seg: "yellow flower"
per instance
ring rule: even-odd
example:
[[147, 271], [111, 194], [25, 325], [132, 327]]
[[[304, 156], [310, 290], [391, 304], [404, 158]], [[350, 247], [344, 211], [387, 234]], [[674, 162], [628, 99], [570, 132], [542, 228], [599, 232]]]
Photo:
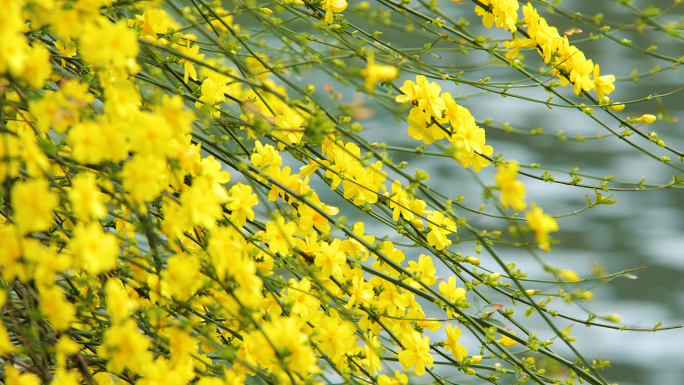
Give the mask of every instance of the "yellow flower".
[[283, 256], [286, 256], [295, 244], [293, 236], [296, 230], [296, 224], [292, 222], [285, 223], [285, 219], [281, 216], [274, 221], [270, 221], [266, 223], [266, 231], [262, 237], [262, 243], [268, 243], [270, 251], [274, 253], [279, 253]]
[[102, 225], [98, 222], [91, 222], [91, 223], [78, 225], [73, 231], [69, 246], [75, 257], [77, 265], [83, 267], [91, 274], [96, 275], [116, 268], [119, 251], [119, 247], [116, 235], [110, 232], [104, 232]]
[[444, 92], [441, 97], [445, 105], [445, 115], [450, 121], [453, 130], [455, 130], [459, 127], [461, 127], [465, 124], [465, 120], [469, 118], [471, 115], [470, 111], [462, 106], [458, 105], [450, 93]]
[[463, 121], [463, 125], [459, 126], [453, 127], [453, 134], [450, 139], [454, 146], [462, 152], [464, 156], [471, 156], [475, 153], [482, 153], [485, 145], [485, 130], [476, 125], [475, 121], [473, 116], [468, 116]]
[[401, 103], [405, 103], [409, 102], [412, 103], [417, 100], [418, 100], [419, 96], [419, 89], [417, 84], [410, 80], [406, 80], [403, 86], [399, 89], [403, 92], [395, 98], [396, 102]]
[[447, 119], [439, 119], [438, 122], [443, 126], [441, 127], [437, 124], [430, 121], [430, 117], [422, 110], [418, 107], [414, 107], [411, 111], [407, 120], [409, 125], [408, 130], [409, 135], [416, 140], [421, 140], [426, 144], [430, 144], [437, 140], [445, 138], [447, 134], [442, 128], [447, 121]]
[[509, 41], [504, 41], [503, 46], [510, 50], [506, 53], [506, 58], [510, 60], [515, 59], [519, 54], [520, 48], [532, 48], [536, 47], [537, 42], [536, 44], [535, 40], [526, 38], [521, 39], [515, 36], [513, 40]]
[[194, 62], [201, 62], [204, 58], [206, 54], [198, 54], [200, 48], [199, 45], [190, 46], [190, 39], [188, 38], [185, 46], [181, 45], [176, 45], [174, 48], [186, 58], [181, 58], [179, 63], [184, 65], [184, 82], [187, 83], [190, 78], [197, 81], [197, 72], [194, 66]]
[[418, 108], [426, 113], [424, 115], [427, 123], [433, 116], [436, 119], [442, 119], [442, 113], [446, 107], [442, 99], [439, 94], [441, 91], [441, 87], [435, 82], [429, 82], [425, 76], [418, 75], [417, 78], [418, 96], [419, 94], [418, 103]]
[[135, 373], [139, 373], [147, 365], [152, 364], [152, 353], [148, 352], [149, 342], [147, 338], [139, 332], [136, 323], [132, 320], [127, 320], [123, 324], [111, 326], [105, 330], [103, 342], [98, 349], [98, 356], [107, 360], [107, 371], [117, 374], [123, 372], [123, 370], [128, 369]]
[[[288, 144], [295, 144], [299, 143], [303, 136], [305, 130], [300, 126], [304, 123], [304, 119], [300, 115], [296, 114], [293, 110], [288, 108], [283, 114], [275, 117], [275, 123], [279, 129], [272, 130], [272, 135], [280, 139]], [[286, 147], [284, 144], [279, 142], [278, 145], [281, 150]]]
[[200, 273], [200, 263], [199, 258], [195, 255], [184, 253], [179, 253], [168, 258], [167, 263], [167, 268], [162, 271], [161, 276], [163, 289], [168, 290], [168, 293], [179, 301], [186, 301], [195, 294], [195, 293], [203, 284], [202, 276]]
[[[509, 337], [502, 334], [502, 338], [501, 339], [496, 341], [498, 343], [502, 346], [506, 348], [512, 347], [513, 346], [517, 344], [517, 341]], [[509, 333], [514, 334], [515, 334], [515, 332], [511, 330], [512, 331], [508, 331]]]
[[263, 145], [258, 139], [255, 143], [255, 148], [250, 158], [251, 163], [256, 167], [264, 171], [269, 170], [268, 169], [282, 166], [282, 159], [278, 151], [274, 147], [269, 144]]
[[195, 108], [201, 108], [207, 104], [214, 117], [220, 117], [220, 112], [217, 106], [225, 101], [225, 95], [231, 92], [230, 86], [217, 82], [210, 78], [206, 78], [202, 83], [201, 90], [201, 94], [199, 101], [195, 102]]
[[486, 145], [482, 147], [482, 153], [473, 152], [469, 154], [462, 151], [456, 151], [454, 158], [459, 161], [462, 167], [466, 168], [472, 165], [474, 172], [480, 172], [482, 168], [487, 167], [490, 163], [490, 161], [481, 155], [490, 156], [493, 154], [493, 150], [492, 146]]
[[[76, 47], [76, 43], [69, 38], [64, 41], [60, 40], [55, 41], [54, 45], [58, 53], [63, 56], [71, 58], [71, 57], [75, 56], [77, 52]], [[66, 67], [65, 59], [61, 58], [62, 67]]]
[[410, 304], [410, 298], [408, 292], [400, 292], [400, 289], [395, 285], [387, 281], [383, 280], [383, 284], [384, 292], [383, 290], [378, 298], [378, 307], [381, 312], [385, 309], [392, 310], [393, 307], [402, 311], [406, 309]]
[[35, 41], [26, 56], [21, 65], [21, 71], [18, 75], [31, 87], [37, 89], [42, 89], [45, 81], [49, 78], [52, 73], [52, 67], [49, 60], [50, 58], [50, 53], [46, 47], [41, 43]]
[[511, 32], [517, 32], [516, 23], [518, 19], [518, 13], [519, 5], [517, 0], [492, 0], [493, 7], [492, 12], [495, 17], [495, 20], [497, 28], [502, 28]]
[[507, 163], [499, 165], [497, 174], [495, 176], [495, 182], [499, 187], [501, 192], [500, 199], [502, 206], [506, 209], [512, 206], [517, 211], [525, 210], [527, 206], [524, 200], [526, 194], [526, 190], [525, 186], [522, 182], [517, 180], [517, 176], [519, 171], [519, 163], [512, 161]]
[[322, 0], [321, 7], [326, 10], [325, 21], [330, 25], [333, 21], [333, 13], [339, 13], [344, 11], [348, 5], [346, 0]]
[[69, 329], [71, 323], [75, 321], [76, 317], [76, 306], [65, 300], [63, 290], [58, 286], [42, 289], [39, 296], [40, 304], [40, 310], [42, 315], [46, 317], [53, 329], [57, 331], [63, 331]]
[[616, 78], [612, 75], [608, 75], [600, 76], [600, 69], [598, 64], [595, 64], [593, 72], [594, 85], [597, 93], [598, 99], [603, 99], [604, 95], [609, 94], [615, 90], [614, 82]]
[[107, 145], [102, 134], [103, 130], [102, 125], [94, 121], [87, 120], [75, 125], [71, 127], [67, 134], [66, 141], [72, 148], [72, 157], [81, 164], [99, 164], [104, 158], [104, 149]]
[[216, 221], [223, 218], [223, 209], [221, 205], [229, 200], [228, 196], [223, 189], [212, 186], [211, 181], [200, 176], [193, 180], [192, 186], [184, 190], [180, 195], [181, 215], [186, 218], [190, 226], [202, 226], [208, 230], [216, 226]]
[[147, 155], [135, 155], [124, 164], [121, 173], [123, 190], [127, 192], [132, 202], [137, 203], [144, 203], [151, 202], [157, 198], [167, 185], [168, 175], [168, 170], [166, 161], [162, 159]]
[[59, 203], [59, 198], [57, 194], [52, 192], [47, 181], [43, 179], [34, 179], [23, 182], [19, 182], [15, 183], [11, 190], [10, 198], [14, 212], [13, 218], [18, 228], [22, 234], [33, 232], [48, 230], [52, 224], [54, 215], [53, 211]]
[[413, 332], [405, 336], [401, 339], [404, 349], [398, 354], [399, 361], [403, 366], [405, 371], [409, 369], [413, 366], [416, 375], [421, 376], [425, 374], [425, 366], [431, 367], [433, 364], [433, 359], [430, 353], [430, 338], [428, 337], [421, 338], [421, 336], [418, 332], [414, 331]]
[[[475, 8], [476, 15], [483, 16], [483, 24], [486, 28], [490, 28], [494, 25], [495, 17], [493, 13], [487, 11], [478, 4]], [[492, 4], [493, 5], [491, 0], [482, 0], [481, 3], [486, 6]]]
[[[353, 322], [343, 321], [339, 316], [337, 310], [333, 308], [329, 309], [330, 316], [321, 316], [320, 323], [316, 328], [314, 334], [311, 338], [315, 344], [316, 342], [319, 349], [330, 357], [334, 357], [338, 354], [344, 353], [347, 343], [352, 337], [356, 330], [356, 326]], [[356, 345], [355, 340], [353, 345]]]
[[91, 219], [104, 219], [108, 214], [106, 207], [102, 202], [109, 197], [100, 192], [100, 190], [97, 186], [95, 176], [88, 173], [81, 173], [72, 179], [71, 188], [67, 194], [71, 203], [74, 214], [82, 220], [87, 221]]
[[390, 208], [393, 209], [393, 220], [398, 222], [400, 214], [406, 221], [413, 221], [414, 217], [414, 213], [411, 211], [411, 207], [412, 203], [410, 198], [406, 190], [402, 188], [400, 180], [395, 180], [392, 185], [392, 194], [390, 197]]
[[587, 60], [582, 52], [578, 51], [572, 58], [572, 60], [568, 60], [569, 64], [567, 64], [570, 70], [570, 75], [569, 79], [574, 85], [574, 90], [575, 94], [579, 94], [581, 90], [588, 92], [596, 86], [590, 78], [594, 65], [591, 59]]
[[142, 15], [135, 15], [136, 19], [128, 21], [128, 25], [132, 27], [138, 25], [142, 27], [141, 36], [144, 37], [148, 37], [155, 41], [157, 40], [157, 34], [166, 34], [170, 28], [177, 30], [180, 28], [180, 24], [175, 21], [167, 12], [161, 9], [152, 9], [147, 11]]
[[[448, 299], [451, 303], [456, 304], [465, 298], [465, 289], [463, 288], [457, 287], [456, 278], [457, 277], [453, 276], [448, 279], [448, 283], [446, 282], [441, 282], [439, 285], [439, 290], [442, 295]], [[447, 315], [450, 319], [455, 312], [454, 312], [451, 306], [447, 305], [446, 308]]]
[[[330, 232], [331, 230], [328, 219], [308, 204], [302, 202], [298, 208], [299, 218], [299, 226], [307, 235], [313, 228], [314, 227], [322, 232]], [[313, 205], [317, 206], [328, 215], [335, 215], [340, 211], [335, 207], [326, 205], [320, 201], [317, 195], [315, 195], [308, 201]]]
[[549, 232], [554, 232], [559, 230], [557, 221], [548, 214], [544, 214], [542, 208], [536, 206], [536, 204], [532, 203], [529, 211], [525, 212], [525, 217], [528, 224], [536, 233], [536, 240], [540, 248], [546, 252], [550, 252], [550, 245], [549, 241], [550, 239]]
[[436, 282], [436, 269], [433, 264], [431, 257], [423, 254], [421, 254], [419, 258], [419, 262], [409, 261], [409, 267], [406, 268], [406, 270], [412, 273], [416, 276], [417, 280], [427, 285], [434, 285]]
[[109, 314], [113, 323], [119, 323], [129, 317], [137, 307], [137, 303], [131, 297], [118, 279], [109, 279], [105, 285], [105, 292], [107, 304], [107, 314]]
[[391, 80], [397, 79], [398, 74], [398, 69], [393, 66], [381, 65], [375, 64], [372, 51], [367, 57], [367, 68], [362, 71], [362, 74], [366, 80], [365, 85], [367, 92], [373, 92], [375, 85], [378, 81]]
[[305, 321], [309, 321], [310, 317], [320, 307], [320, 300], [316, 297], [315, 293], [311, 293], [311, 284], [308, 279], [304, 278], [298, 282], [294, 279], [290, 279], [288, 282], [289, 286], [288, 291], [288, 298], [293, 301], [291, 312], [300, 316]]
[[[0, 323], [0, 356], [4, 356], [9, 354], [13, 354], [18, 351], [18, 347], [13, 344], [12, 343], [9, 337], [9, 334], [4, 324]], [[8, 366], [6, 369], [10, 367]]]
[[325, 278], [329, 277], [331, 275], [336, 278], [340, 278], [342, 275], [342, 267], [340, 266], [346, 262], [346, 257], [344, 253], [340, 248], [341, 240], [336, 239], [329, 244], [325, 242], [321, 242], [321, 252], [315, 258], [314, 263], [316, 266], [321, 268], [321, 276]]
[[444, 213], [436, 211], [428, 217], [428, 226], [431, 230], [427, 236], [427, 240], [430, 245], [435, 247], [438, 250], [442, 250], [452, 244], [452, 241], [447, 238], [447, 235], [458, 232], [455, 221], [449, 217], [445, 217]]
[[245, 226], [247, 218], [251, 221], [254, 220], [254, 212], [252, 207], [258, 204], [257, 196], [252, 193], [252, 187], [241, 183], [238, 183], [229, 190], [230, 200], [226, 207], [232, 211], [230, 218], [234, 225], [239, 226]]
[[115, 23], [106, 22], [98, 23], [97, 27], [90, 27], [88, 31], [79, 35], [79, 53], [84, 61], [96, 67], [105, 68], [110, 64], [116, 67], [125, 68], [130, 68], [129, 59], [133, 59], [137, 56], [139, 51], [138, 38], [137, 34], [127, 26], [127, 22], [123, 21]]
[[378, 385], [404, 385], [408, 384], [408, 379], [407, 374], [401, 373], [397, 370], [394, 377], [391, 379], [386, 375], [381, 375], [377, 377], [377, 381]]
[[4, 369], [5, 373], [5, 385], [40, 385], [41, 381], [38, 376], [32, 373], [26, 373], [20, 374], [19, 370], [12, 365], [5, 365]]
[[355, 304], [367, 303], [369, 301], [373, 298], [373, 286], [369, 283], [364, 281], [363, 277], [359, 277], [357, 274], [352, 277], [352, 286], [348, 288], [350, 299], [345, 307], [349, 309]]
[[[342, 241], [341, 248], [349, 257], [356, 259], [359, 261], [366, 261], [369, 255], [368, 249], [360, 242], [350, 236], [348, 240]], [[354, 234], [371, 246], [375, 241], [375, 237], [371, 235], [364, 235], [365, 225], [363, 222], [358, 222], [351, 226], [351, 228]]]
[[378, 188], [376, 183], [377, 171], [369, 167], [367, 171], [360, 167], [359, 167], [353, 170], [353, 176], [344, 181], [343, 180], [344, 194], [344, 198], [349, 200], [353, 198], [353, 203], [358, 206], [364, 205], [366, 203], [372, 204], [378, 201]]
[[452, 326], [448, 324], [444, 327], [447, 334], [447, 338], [445, 342], [445, 346], [447, 351], [451, 351], [454, 357], [458, 361], [462, 361], [466, 358], [468, 354], [466, 348], [456, 342], [460, 341], [461, 331], [458, 326], [450, 327]]

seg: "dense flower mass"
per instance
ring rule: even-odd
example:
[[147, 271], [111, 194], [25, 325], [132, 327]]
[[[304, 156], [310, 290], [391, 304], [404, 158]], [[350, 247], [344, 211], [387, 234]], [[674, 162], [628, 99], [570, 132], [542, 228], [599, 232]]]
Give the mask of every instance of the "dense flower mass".
[[[559, 383], [506, 349], [520, 342], [531, 351], [541, 351], [597, 385], [595, 375], [548, 349], [554, 340], [541, 341], [521, 327], [519, 340], [495, 334], [511, 332], [513, 310], [487, 300], [481, 288], [532, 307], [513, 285], [526, 276], [510, 264], [497, 264], [506, 274], [480, 268], [480, 259], [454, 251], [473, 241], [477, 254], [500, 242], [500, 230], [476, 229], [455, 207], [474, 213], [457, 194], [438, 195], [424, 183], [430, 176], [418, 169], [412, 177], [386, 153], [386, 144], [370, 143], [358, 135], [366, 106], [342, 103], [332, 84], [325, 84], [326, 102], [312, 84], [300, 88], [300, 67], [319, 65], [345, 86], [412, 106], [407, 116], [409, 137], [443, 150], [450, 163], [479, 172], [493, 162], [498, 168], [487, 194], [498, 193], [502, 216], [527, 209], [519, 163], [503, 161], [486, 142], [485, 126], [439, 84], [420, 74], [394, 91], [404, 57], [376, 39], [382, 34], [357, 34], [341, 13], [348, 8], [346, 0], [287, 1], [274, 4], [276, 12], [293, 12], [330, 40], [295, 32], [270, 9], [247, 2], [195, 1], [125, 1], [91, 0], [60, 1], [0, 0], [0, 119], [0, 309], [0, 380], [7, 384], [273, 384], [323, 384], [333, 375], [351, 384], [407, 385], [409, 376], [429, 374], [440, 383], [447, 381], [434, 368], [436, 356], [453, 363], [453, 369], [498, 383], [474, 370], [482, 358], [467, 353], [488, 351], [499, 366], [480, 366], [483, 370], [516, 373], [516, 381]], [[528, 3], [519, 22], [517, 0], [486, 0], [476, 9], [487, 27], [496, 26], [512, 32], [525, 25], [528, 37], [505, 43], [517, 54], [519, 48], [537, 48], [563, 84], [573, 84], [575, 92], [595, 90], [601, 99], [615, 89], [613, 75], [600, 75], [599, 67], [563, 38]], [[526, 240], [519, 245], [551, 250], [550, 232], [558, 231], [558, 222], [533, 203], [517, 236], [534, 231], [536, 244]], [[333, 47], [329, 57], [318, 57], [307, 43]], [[347, 223], [352, 214], [382, 224], [383, 231], [361, 222]], [[360, 51], [348, 41], [375, 38]], [[279, 47], [275, 50], [261, 32], [277, 35]], [[558, 269], [566, 282], [577, 282], [579, 277]], [[367, 63], [339, 75], [358, 58]], [[378, 82], [395, 93], [382, 95]], [[467, 329], [478, 339], [460, 338]], [[568, 302], [578, 298], [561, 293]], [[412, 152], [423, 156], [424, 146]]]

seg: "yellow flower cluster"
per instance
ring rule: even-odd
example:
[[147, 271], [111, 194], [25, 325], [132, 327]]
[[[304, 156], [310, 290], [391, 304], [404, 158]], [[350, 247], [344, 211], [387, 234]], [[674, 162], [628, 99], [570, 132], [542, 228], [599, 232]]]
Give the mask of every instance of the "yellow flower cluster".
[[[481, 356], [469, 357], [458, 324], [487, 328], [481, 350], [494, 341], [493, 304], [472, 316], [465, 292], [482, 283], [509, 296], [510, 287], [497, 280], [503, 276], [473, 270], [472, 284], [462, 279], [460, 263], [480, 264], [478, 259], [452, 252], [458, 230], [455, 212], [418, 190], [414, 179], [407, 186], [391, 177], [398, 169], [389, 158], [370, 153], [373, 146], [354, 138], [346, 116], [338, 119], [314, 100], [309, 90], [289, 99], [285, 65], [262, 53], [241, 51], [249, 40], [233, 19], [249, 11], [264, 19], [274, 12], [262, 7], [236, 8], [232, 13], [212, 3], [178, 9], [173, 1], [162, 7], [158, 2], [0, 0], [0, 120], [0, 359], [4, 365], [3, 380], [9, 384], [48, 384], [231, 385], [254, 383], [319, 385], [332, 370], [350, 384], [358, 379], [383, 385], [407, 385], [406, 373], [383, 374], [387, 354], [420, 377], [433, 368], [435, 353], [458, 363], [458, 369], [472, 376]], [[460, 165], [478, 172], [489, 164], [493, 150], [471, 113], [424, 76], [418, 75], [415, 82], [406, 80], [396, 101], [413, 105], [408, 120], [408, 135], [427, 144], [448, 138]], [[500, 163], [495, 179], [503, 208], [525, 209], [525, 187], [518, 179], [518, 163]], [[380, 220], [416, 244], [408, 245], [368, 234], [365, 222], [347, 225], [343, 207], [330, 206], [332, 193], [341, 195], [345, 206]], [[488, 0], [491, 11], [480, 10], [487, 24], [516, 32], [518, 3], [514, 0]], [[550, 232], [559, 230], [556, 221], [533, 204], [526, 218], [542, 250], [550, 249]], [[377, 81], [396, 79], [398, 68], [376, 64], [371, 54], [365, 72], [366, 90], [372, 91]], [[326, 11], [324, 29], [348, 6], [345, 0], [326, 0], [317, 5]], [[574, 61], [567, 60], [558, 74], [583, 87], [584, 77], [573, 73]], [[448, 258], [453, 275], [438, 277], [438, 262]], [[593, 85], [609, 94], [612, 79]], [[508, 348], [517, 342], [505, 335], [497, 343]], [[427, 311], [443, 311], [447, 319], [428, 318]], [[549, 46], [551, 63], [561, 48]], [[435, 340], [446, 321], [444, 342]], [[299, 0], [282, 6], [304, 5]], [[304, 163], [297, 171], [294, 160]]]
[[[323, 202], [309, 184], [309, 177], [322, 166], [333, 190], [342, 187], [344, 197], [357, 205], [376, 203], [384, 193], [394, 217], [421, 229], [427, 214], [426, 240], [439, 251], [452, 244], [447, 237], [457, 231], [453, 218], [426, 209], [427, 205], [396, 181], [388, 193], [382, 163], [365, 164], [359, 148], [327, 132], [322, 145], [322, 159], [313, 159], [296, 174], [284, 163], [280, 152], [302, 142], [309, 115], [282, 100], [285, 89], [259, 74], [269, 92], [243, 91], [235, 71], [203, 53], [194, 36], [175, 34], [182, 27], [163, 9], [149, 9], [130, 20], [111, 20], [98, 11], [106, 1], [76, 2], [67, 7], [59, 1], [28, 7], [22, 1], [9, 3], [0, 32], [7, 42], [0, 53], [0, 72], [15, 88], [5, 88], [4, 116], [7, 129], [0, 134], [0, 182], [8, 184], [11, 212], [1, 211], [0, 256], [3, 282], [17, 282], [16, 295], [29, 295], [42, 318], [47, 335], [59, 336], [56, 366], [47, 369], [54, 385], [84, 382], [114, 383], [118, 377], [142, 384], [244, 384], [248, 375], [270, 376], [277, 383], [299, 383], [320, 372], [318, 362], [325, 357], [342, 373], [366, 371], [375, 376], [381, 369], [380, 325], [390, 328], [404, 346], [398, 360], [421, 376], [432, 363], [428, 341], [416, 328], [437, 331], [441, 323], [427, 318], [414, 293], [437, 284], [432, 258], [425, 255], [400, 267], [406, 256], [391, 241], [378, 242], [357, 222], [349, 239], [332, 238], [330, 218], [340, 210]], [[198, 116], [222, 118], [229, 97], [241, 104], [241, 127], [250, 133], [259, 120], [273, 124], [273, 145], [257, 140], [248, 155], [251, 181], [225, 185], [232, 179], [216, 155], [203, 154], [203, 144], [192, 135]], [[135, 60], [142, 47], [138, 41], [172, 50], [166, 62], [178, 65], [180, 86], [193, 88], [193, 99], [152, 90], [135, 77], [144, 67]], [[264, 222], [258, 219], [259, 200], [252, 181], [268, 187], [267, 201], [288, 204], [292, 211]], [[0, 325], [0, 355], [31, 353], [15, 342], [21, 330]], [[437, 96], [436, 100], [415, 100], [430, 116], [458, 113], [452, 99]], [[466, 151], [483, 151], [484, 135], [475, 131], [472, 118], [456, 141]], [[28, 43], [25, 14], [33, 30], [48, 25], [60, 40]], [[439, 291], [455, 304], [468, 305], [453, 276]], [[308, 275], [273, 279], [275, 265], [291, 268], [292, 256]], [[456, 343], [458, 329], [449, 328], [449, 347], [458, 361], [466, 360], [466, 350]], [[7, 367], [6, 379], [33, 384], [39, 377]], [[87, 355], [98, 360], [96, 367], [67, 365], [68, 358]], [[359, 264], [372, 256], [378, 275], [367, 281]], [[398, 373], [392, 378], [379, 376], [380, 384], [407, 384], [406, 375]], [[2, 296], [2, 305], [25, 306], [18, 296]], [[61, 75], [52, 75], [51, 57], [60, 57]], [[384, 75], [371, 62], [368, 78], [392, 78]], [[325, 2], [328, 11], [340, 12], [347, 3]], [[228, 368], [212, 364], [218, 356], [230, 357]], [[37, 93], [29, 100], [21, 89]]]
[[489, 165], [490, 161], [487, 157], [493, 155], [493, 148], [485, 144], [485, 131], [477, 125], [469, 110], [457, 104], [451, 95], [445, 92], [440, 96], [441, 88], [436, 82], [429, 82], [425, 76], [418, 75], [415, 82], [407, 80], [400, 89], [403, 94], [396, 96], [397, 103], [410, 103], [414, 105], [407, 120], [409, 125], [408, 134], [416, 140], [422, 140], [426, 145], [445, 138], [449, 139], [456, 150], [455, 157], [465, 169], [471, 165], [476, 172]]
[[[544, 62], [551, 66], [554, 74], [559, 77], [561, 85], [566, 86], [572, 83], [575, 94], [596, 90], [599, 101], [614, 90], [615, 77], [611, 75], [600, 76], [599, 65], [586, 58], [583, 52], [573, 45], [569, 44], [567, 36], [561, 37], [557, 29], [548, 25], [547, 21], [539, 15], [536, 9], [529, 3], [522, 7], [524, 17], [523, 22], [527, 30], [522, 32], [526, 37], [520, 38], [514, 34], [513, 40], [504, 42], [504, 46], [510, 50], [505, 56], [509, 59], [513, 59], [518, 56], [520, 48], [535, 48], [543, 58]], [[519, 5], [517, 0], [486, 0], [481, 3], [489, 8], [485, 9], [478, 5], [475, 10], [478, 15], [482, 16], [485, 27], [491, 28], [495, 23], [497, 28], [503, 28], [513, 33], [517, 32], [516, 23], [518, 19], [518, 13]]]

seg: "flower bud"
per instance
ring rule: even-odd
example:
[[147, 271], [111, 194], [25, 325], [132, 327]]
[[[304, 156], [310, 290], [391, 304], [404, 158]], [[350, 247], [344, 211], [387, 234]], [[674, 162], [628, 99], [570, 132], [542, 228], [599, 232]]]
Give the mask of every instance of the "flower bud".
[[469, 375], [475, 375], [476, 373], [473, 369], [469, 368], [468, 368], [466, 372]]
[[600, 317], [607, 321], [615, 323], [620, 323], [621, 321], [621, 316], [617, 314], [611, 314], [606, 316]]
[[270, 15], [273, 14], [273, 11], [268, 8], [263, 7], [259, 9], [260, 12], [266, 15]]
[[468, 256], [465, 261], [468, 263], [479, 266], [480, 264], [480, 260], [477, 258]]
[[498, 273], [494, 273], [490, 275], [491, 280], [493, 281], [497, 281], [499, 278], [500, 280], [501, 274], [497, 272]]
[[653, 123], [656, 119], [656, 116], [649, 114], [643, 114], [638, 120], [643, 123], [645, 124], [649, 124]]
[[566, 281], [571, 282], [575, 282], [580, 281], [580, 277], [577, 273], [572, 270], [561, 270], [558, 275]]
[[526, 292], [525, 293], [529, 296], [531, 296], [535, 294], [536, 292], [536, 290], [532, 289], [528, 289], [524, 291]]
[[300, 0], [296, 0], [291, 3], [294, 6], [301, 6], [305, 5], [304, 1]]
[[580, 293], [579, 298], [589, 301], [594, 299], [594, 294], [588, 291], [584, 291]]
[[471, 357], [471, 363], [473, 364], [477, 364], [482, 361], [482, 356], [480, 355], [476, 355]]
[[618, 112], [623, 110], [625, 107], [625, 105], [621, 103], [617, 103], [613, 102], [609, 107], [610, 109]]
[[661, 147], [665, 147], [666, 145], [664, 141], [660, 139], [656, 142], [657, 145]]

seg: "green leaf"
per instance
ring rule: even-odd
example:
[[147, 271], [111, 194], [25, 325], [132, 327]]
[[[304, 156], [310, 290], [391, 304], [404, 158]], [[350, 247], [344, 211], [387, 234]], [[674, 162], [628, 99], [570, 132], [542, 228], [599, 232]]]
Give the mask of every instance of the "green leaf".
[[490, 311], [497, 311], [503, 308], [504, 307], [503, 304], [496, 303], [494, 304], [489, 304], [485, 306], [480, 309], [479, 310], [483, 312]]
[[489, 319], [488, 322], [494, 325], [498, 326], [507, 330], [509, 330], [509, 329], [505, 324], [498, 320], [494, 319]]
[[476, 298], [478, 297], [473, 297], [473, 303], [478, 310], [479, 313], [481, 307], [478, 299]]

